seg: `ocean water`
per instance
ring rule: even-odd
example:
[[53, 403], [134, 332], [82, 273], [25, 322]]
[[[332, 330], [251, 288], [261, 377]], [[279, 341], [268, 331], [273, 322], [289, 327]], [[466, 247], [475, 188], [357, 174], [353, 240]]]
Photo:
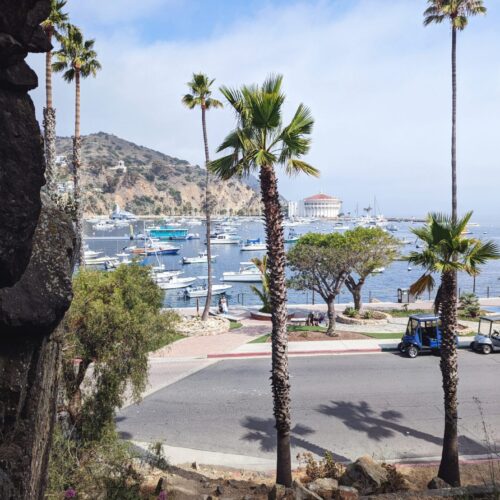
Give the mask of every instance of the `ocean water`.
[[[370, 276], [367, 280], [362, 293], [363, 300], [396, 301], [398, 288], [407, 288], [422, 274], [422, 270], [413, 266], [409, 271], [407, 261], [394, 261], [383, 273]], [[180, 248], [179, 254], [146, 258], [146, 263], [157, 266], [158, 262], [165, 264], [167, 269], [179, 269], [184, 272], [183, 277], [207, 276], [207, 266], [203, 264], [182, 265], [180, 261], [183, 256], [192, 257], [205, 250], [204, 225], [200, 226], [187, 226], [190, 233], [200, 233], [200, 239], [184, 241], [166, 242]], [[265, 252], [243, 252], [238, 245], [212, 245], [212, 253], [218, 256], [212, 267], [212, 274], [215, 278], [214, 283], [221, 282], [222, 273], [226, 271], [238, 271], [241, 262], [250, 260], [254, 256], [262, 257]], [[500, 296], [500, 261], [493, 261], [482, 267], [481, 273], [475, 280], [476, 294], [482, 297], [491, 296]], [[249, 283], [228, 283], [233, 286], [227, 293], [229, 305], [257, 305], [260, 301], [251, 290]], [[132, 242], [122, 239], [87, 239], [86, 242], [91, 250], [103, 251], [105, 255], [112, 256], [131, 244], [142, 245], [140, 241]], [[257, 220], [249, 221], [245, 220], [236, 230], [241, 239], [258, 238], [265, 239], [263, 222]], [[500, 227], [489, 224], [471, 228], [472, 236], [484, 239], [491, 239], [500, 245]], [[320, 296], [311, 292], [288, 290], [288, 300], [291, 304], [324, 303]], [[399, 230], [392, 234], [399, 239], [410, 239], [413, 243], [403, 246], [403, 252], [408, 253], [415, 249], [415, 238], [410, 229], [417, 226], [407, 223], [395, 223]], [[180, 297], [179, 290], [167, 290], [165, 296], [165, 306], [170, 307], [191, 307], [196, 305], [196, 299], [187, 300]], [[332, 222], [315, 222], [308, 225], [294, 227], [293, 230], [298, 234], [309, 232], [331, 232], [334, 226]], [[118, 228], [111, 231], [93, 231], [91, 224], [85, 223], [86, 236], [122, 237], [129, 234], [129, 228]], [[462, 272], [459, 276], [459, 286], [460, 292], [473, 290], [473, 279]], [[351, 302], [352, 298], [347, 289], [343, 289], [337, 302], [341, 304]], [[144, 222], [134, 222], [135, 234], [142, 233], [144, 229]], [[204, 298], [199, 298], [200, 308], [204, 303]], [[288, 235], [289, 228], [285, 228], [285, 235]], [[218, 299], [214, 298], [213, 303], [216, 304]]]

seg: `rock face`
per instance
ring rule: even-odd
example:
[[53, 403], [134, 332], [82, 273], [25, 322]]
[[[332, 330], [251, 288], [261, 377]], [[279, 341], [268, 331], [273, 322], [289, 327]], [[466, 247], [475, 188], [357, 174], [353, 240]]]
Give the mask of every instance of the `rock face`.
[[43, 52], [50, 48], [40, 24], [50, 12], [50, 0], [0, 0], [0, 235], [0, 373], [0, 496], [2, 500], [27, 499], [42, 500], [44, 493], [51, 438], [54, 422], [61, 339], [57, 332], [57, 327], [71, 301], [71, 280], [75, 240], [72, 224], [62, 212], [48, 202], [41, 213], [42, 203], [40, 192], [44, 179], [43, 145], [32, 102], [26, 91], [37, 87], [37, 77], [24, 61], [28, 52]]
[[0, 286], [10, 286], [16, 282], [24, 271], [29, 261], [33, 236], [41, 207], [40, 196], [40, 189], [44, 181], [43, 146], [32, 102], [26, 91], [37, 87], [37, 76], [28, 66], [24, 60], [28, 52], [40, 52], [48, 50], [48, 42], [39, 24], [46, 18], [50, 8], [50, 0], [21, 0], [14, 2], [10, 0], [0, 0], [0, 201]]

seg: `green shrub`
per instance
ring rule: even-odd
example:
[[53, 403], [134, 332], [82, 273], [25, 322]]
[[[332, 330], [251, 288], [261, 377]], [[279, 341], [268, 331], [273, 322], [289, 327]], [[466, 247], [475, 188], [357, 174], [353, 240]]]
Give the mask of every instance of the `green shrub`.
[[463, 314], [467, 317], [472, 318], [477, 318], [480, 314], [480, 306], [479, 301], [477, 297], [474, 293], [463, 293], [460, 297], [460, 307], [463, 311]]
[[359, 316], [359, 312], [353, 307], [346, 307], [343, 312], [344, 315], [351, 318], [355, 318]]

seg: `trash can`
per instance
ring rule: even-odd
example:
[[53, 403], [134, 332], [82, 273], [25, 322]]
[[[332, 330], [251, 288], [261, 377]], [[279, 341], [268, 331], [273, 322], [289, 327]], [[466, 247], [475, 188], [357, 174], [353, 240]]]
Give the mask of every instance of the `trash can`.
[[410, 293], [410, 290], [407, 288], [398, 288], [398, 303], [413, 303], [417, 300], [414, 294]]

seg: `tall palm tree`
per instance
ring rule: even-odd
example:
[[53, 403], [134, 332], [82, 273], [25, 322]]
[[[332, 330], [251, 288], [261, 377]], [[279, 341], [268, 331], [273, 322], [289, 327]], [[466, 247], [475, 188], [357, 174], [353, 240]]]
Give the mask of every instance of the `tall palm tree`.
[[411, 230], [425, 244], [421, 252], [411, 252], [409, 262], [424, 267], [424, 274], [412, 285], [410, 292], [419, 294], [434, 287], [433, 273], [440, 273], [441, 281], [437, 296], [436, 311], [441, 313], [442, 327], [442, 339], [440, 364], [444, 394], [445, 424], [442, 455], [438, 476], [453, 486], [460, 486], [460, 475], [458, 453], [458, 413], [457, 390], [458, 383], [457, 352], [455, 337], [457, 322], [457, 272], [465, 272], [471, 276], [479, 274], [479, 267], [491, 259], [500, 259], [500, 248], [491, 241], [484, 243], [477, 239], [464, 237], [463, 233], [472, 215], [471, 211], [462, 218], [456, 221], [451, 217], [440, 214], [430, 214], [426, 226]]
[[318, 176], [319, 171], [299, 158], [309, 151], [313, 119], [308, 108], [301, 104], [287, 127], [282, 125], [283, 107], [285, 96], [281, 89], [282, 76], [270, 76], [262, 86], [243, 86], [239, 91], [223, 87], [221, 91], [238, 116], [238, 127], [227, 136], [217, 151], [229, 150], [229, 154], [212, 162], [209, 168], [222, 179], [246, 175], [253, 171], [259, 172], [265, 223], [267, 250], [267, 265], [269, 276], [270, 299], [272, 310], [272, 385], [277, 435], [277, 482], [286, 486], [291, 486], [290, 425], [290, 391], [287, 347], [287, 323], [283, 218], [280, 203], [275, 166], [283, 166], [288, 176], [302, 173]]
[[212, 92], [211, 87], [215, 80], [210, 80], [207, 75], [200, 73], [193, 75], [192, 80], [187, 84], [191, 91], [182, 98], [182, 101], [190, 110], [200, 106], [201, 112], [202, 128], [204, 144], [206, 173], [205, 194], [205, 202], [204, 204], [206, 220], [207, 260], [208, 265], [207, 274], [207, 297], [202, 316], [203, 322], [208, 318], [212, 297], [212, 277], [211, 244], [210, 238], [211, 230], [211, 212], [213, 208], [214, 201], [213, 201], [210, 188], [209, 151], [206, 122], [206, 111], [214, 108], [218, 108], [222, 107], [222, 103], [218, 100], [211, 97]]
[[84, 264], [83, 237], [83, 217], [80, 180], [81, 156], [80, 115], [81, 78], [95, 77], [101, 65], [97, 59], [97, 54], [94, 49], [95, 40], [85, 40], [81, 31], [77, 26], [68, 25], [64, 34], [60, 36], [61, 49], [55, 52], [57, 60], [53, 65], [53, 70], [57, 72], [63, 72], [63, 79], [69, 83], [75, 81], [75, 131], [73, 139], [73, 155], [72, 168], [74, 187], [74, 194], [76, 229], [77, 234], [80, 240], [80, 247], [79, 264]]
[[451, 55], [452, 67], [452, 143], [451, 147], [452, 185], [452, 220], [457, 221], [457, 183], [456, 160], [456, 125], [457, 103], [457, 79], [456, 62], [457, 32], [465, 29], [468, 24], [468, 18], [474, 16], [481, 14], [485, 14], [487, 10], [483, 4], [483, 0], [428, 0], [429, 5], [424, 14], [424, 26], [434, 23], [440, 24], [445, 21], [449, 21], [451, 25], [452, 37], [452, 51]]
[[[53, 107], [52, 86], [52, 49], [46, 52], [46, 105], [43, 111], [44, 115], [44, 129], [46, 170], [45, 174], [46, 180], [46, 189], [50, 196], [55, 193], [54, 179], [55, 161], [56, 152], [55, 147], [56, 133], [55, 129], [56, 123], [56, 113]], [[41, 24], [51, 44], [54, 36], [58, 37], [58, 35], [66, 28], [69, 16], [63, 10], [67, 2], [66, 0], [51, 0], [51, 8], [49, 17]]]

